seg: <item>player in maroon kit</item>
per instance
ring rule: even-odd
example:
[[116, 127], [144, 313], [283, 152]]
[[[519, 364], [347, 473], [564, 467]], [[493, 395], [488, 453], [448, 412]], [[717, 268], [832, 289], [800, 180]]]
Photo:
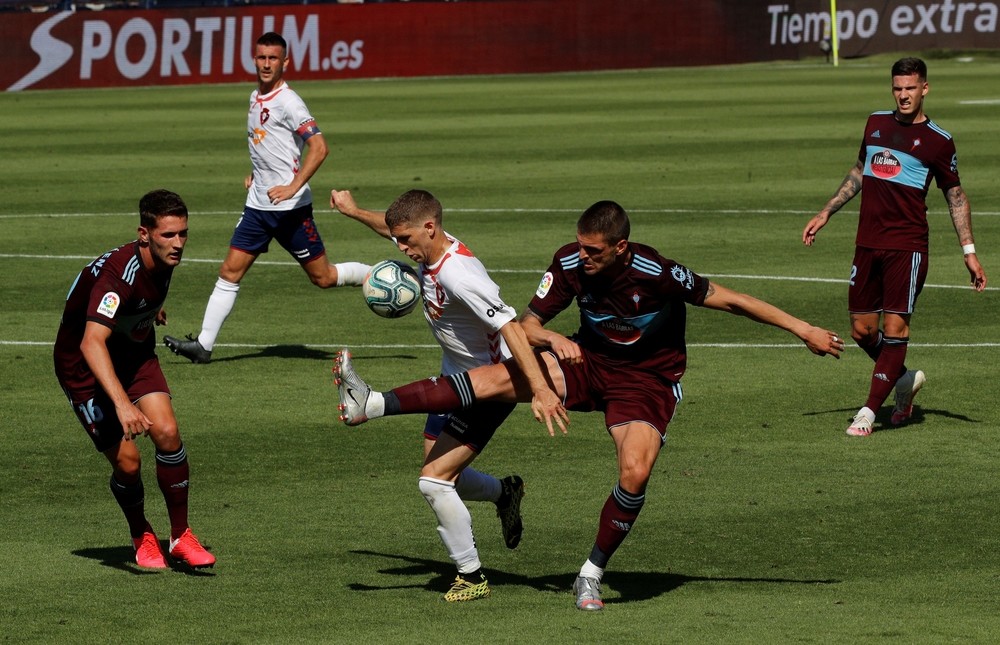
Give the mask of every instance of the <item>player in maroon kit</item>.
[[912, 416], [914, 398], [925, 382], [924, 372], [905, 368], [910, 319], [928, 270], [928, 229], [926, 199], [932, 178], [943, 191], [974, 290], [984, 291], [988, 279], [977, 257], [972, 230], [970, 205], [959, 179], [956, 150], [952, 137], [924, 114], [923, 101], [929, 90], [926, 65], [918, 58], [902, 58], [891, 67], [891, 78], [896, 110], [875, 112], [869, 116], [857, 161], [834, 196], [806, 225], [801, 239], [811, 247], [818, 232], [840, 208], [863, 190], [855, 253], [849, 283], [849, 310], [854, 341], [875, 361], [868, 398], [846, 431], [851, 436], [870, 436], [877, 412], [895, 386], [895, 404], [889, 423], [901, 426]]
[[[554, 435], [553, 420], [566, 433], [567, 410], [604, 412], [606, 426], [617, 448], [620, 479], [601, 511], [595, 546], [573, 585], [579, 610], [601, 610], [600, 582], [607, 562], [628, 534], [643, 505], [646, 487], [681, 393], [680, 380], [686, 368], [685, 322], [687, 304], [730, 312], [787, 330], [802, 340], [814, 354], [838, 356], [844, 345], [835, 333], [813, 326], [759, 299], [719, 286], [647, 246], [629, 241], [630, 225], [626, 212], [616, 202], [601, 201], [588, 208], [577, 222], [577, 241], [559, 249], [520, 322], [531, 344], [541, 349], [535, 355], [564, 406], [550, 406], [534, 399], [515, 363], [509, 361], [443, 377], [416, 382], [384, 393], [375, 392], [354, 372], [349, 353], [343, 349], [337, 356], [338, 389], [344, 421], [352, 426], [380, 416], [422, 412], [442, 412], [469, 407], [477, 401], [531, 401], [534, 416]], [[581, 328], [573, 339], [544, 328], [545, 324], [575, 301], [580, 308]]]
[[188, 210], [181, 197], [164, 189], [147, 193], [139, 202], [140, 221], [137, 239], [106, 253], [85, 266], [69, 290], [54, 349], [55, 372], [78, 418], [97, 448], [112, 464], [110, 488], [125, 516], [136, 551], [136, 563], [143, 568], [162, 569], [167, 567], [159, 542], [145, 516], [140, 454], [135, 438], [148, 434], [155, 447], [156, 478], [165, 500], [171, 526], [170, 555], [192, 567], [211, 567], [216, 558], [203, 548], [188, 526], [189, 465], [172, 407], [170, 392], [156, 356], [154, 325], [165, 324], [166, 316], [162, 309], [174, 267], [179, 265], [188, 236]]

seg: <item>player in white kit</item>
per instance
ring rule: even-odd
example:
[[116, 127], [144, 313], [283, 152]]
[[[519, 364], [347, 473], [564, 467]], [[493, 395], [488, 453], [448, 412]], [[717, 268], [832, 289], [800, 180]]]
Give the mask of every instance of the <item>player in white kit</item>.
[[242, 279], [259, 255], [267, 252], [270, 241], [275, 240], [298, 261], [313, 283], [322, 288], [360, 285], [370, 266], [355, 262], [331, 264], [326, 260], [326, 250], [313, 219], [312, 196], [308, 182], [328, 155], [328, 146], [316, 122], [303, 101], [282, 79], [288, 61], [287, 46], [281, 35], [269, 32], [257, 39], [254, 58], [259, 86], [250, 96], [247, 126], [248, 143], [252, 172], [244, 181], [248, 193], [243, 213], [235, 228], [228, 253], [219, 271], [219, 276], [206, 308], [201, 331], [197, 337], [189, 335], [186, 340], [165, 336], [164, 341], [168, 348], [196, 363], [208, 363], [222, 325], [234, 307]]
[[[427, 191], [411, 190], [399, 197], [385, 213], [359, 209], [349, 191], [331, 191], [331, 206], [393, 241], [412, 260], [418, 264], [426, 320], [443, 351], [441, 376], [453, 375], [483, 365], [499, 363], [513, 355], [519, 368], [528, 376], [534, 397], [549, 406], [562, 405], [542, 374], [513, 309], [502, 301], [499, 288], [481, 263], [463, 243], [442, 229], [442, 204]], [[439, 534], [459, 573], [444, 598], [448, 601], [464, 601], [487, 597], [491, 591], [483, 573], [472, 530], [472, 519], [463, 501], [495, 501], [507, 547], [516, 548], [522, 533], [520, 505], [524, 481], [514, 474], [501, 480], [469, 467], [515, 406], [507, 403], [484, 403], [449, 415], [429, 415], [425, 428], [425, 458], [418, 485], [437, 517]]]

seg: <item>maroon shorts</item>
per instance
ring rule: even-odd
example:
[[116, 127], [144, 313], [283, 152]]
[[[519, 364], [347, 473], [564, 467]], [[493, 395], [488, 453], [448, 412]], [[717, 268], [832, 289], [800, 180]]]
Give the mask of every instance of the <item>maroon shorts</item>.
[[917, 298], [923, 287], [928, 269], [928, 255], [922, 252], [885, 250], [857, 247], [852, 266], [849, 290], [849, 312], [857, 313], [887, 312], [906, 315], [913, 313]]
[[672, 381], [655, 372], [608, 364], [598, 355], [583, 350], [583, 363], [571, 365], [559, 363], [566, 386], [565, 408], [576, 411], [604, 411], [606, 427], [609, 429], [632, 422], [646, 423], [654, 428], [665, 442], [667, 427], [682, 396], [682, 390], [679, 382]]
[[[82, 380], [70, 386], [60, 377], [60, 382], [82, 426], [87, 432], [99, 452], [103, 452], [117, 445], [124, 436], [124, 431], [116, 414], [114, 405], [101, 386], [93, 378], [88, 385]], [[157, 358], [155, 354], [139, 361], [115, 360], [116, 372], [132, 403], [153, 392], [171, 394]]]

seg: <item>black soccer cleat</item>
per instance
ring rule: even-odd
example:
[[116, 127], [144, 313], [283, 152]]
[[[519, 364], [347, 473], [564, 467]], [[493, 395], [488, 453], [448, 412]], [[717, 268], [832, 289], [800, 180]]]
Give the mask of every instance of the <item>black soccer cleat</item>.
[[164, 336], [164, 345], [174, 353], [189, 359], [194, 363], [210, 363], [212, 352], [205, 349], [196, 338], [188, 334], [185, 341], [171, 336]]

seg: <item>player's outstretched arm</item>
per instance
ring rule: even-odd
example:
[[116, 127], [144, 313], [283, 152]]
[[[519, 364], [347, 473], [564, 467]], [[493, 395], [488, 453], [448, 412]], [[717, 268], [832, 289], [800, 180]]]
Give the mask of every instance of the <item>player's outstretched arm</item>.
[[829, 200], [820, 212], [815, 215], [807, 224], [803, 231], [802, 240], [805, 245], [810, 246], [814, 244], [817, 233], [826, 225], [830, 217], [861, 191], [863, 175], [863, 163], [859, 160], [849, 172], [835, 194]]
[[361, 222], [383, 237], [391, 239], [389, 229], [385, 222], [385, 213], [359, 208], [349, 190], [340, 191], [336, 189], [331, 190], [330, 204], [331, 208], [350, 218]]
[[758, 322], [781, 328], [793, 334], [805, 343], [812, 353], [822, 356], [829, 354], [837, 358], [845, 348], [844, 341], [834, 332], [814, 326], [768, 303], [743, 293], [732, 290], [710, 282], [703, 306], [709, 308], [747, 317]]
[[512, 320], [499, 329], [532, 393], [531, 410], [537, 421], [545, 423], [550, 436], [554, 436], [553, 419], [564, 435], [568, 433], [569, 416], [562, 403], [561, 397], [551, 388], [539, 365], [539, 361], [531, 347], [524, 329], [518, 321]]

